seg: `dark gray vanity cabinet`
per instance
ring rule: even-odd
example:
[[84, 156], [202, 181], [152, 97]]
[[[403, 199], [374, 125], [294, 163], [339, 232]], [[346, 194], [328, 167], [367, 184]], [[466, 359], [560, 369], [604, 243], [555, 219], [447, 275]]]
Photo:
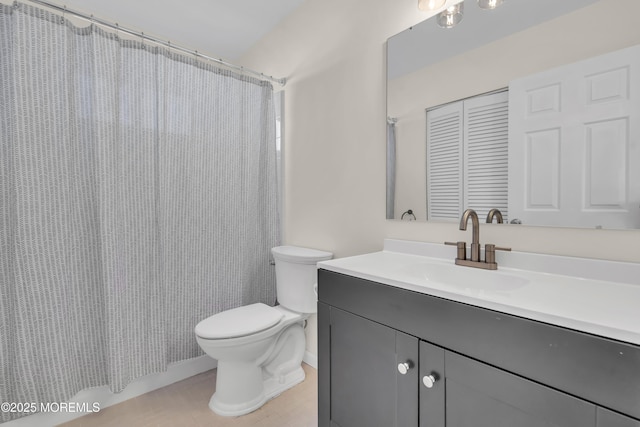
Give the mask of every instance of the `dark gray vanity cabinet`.
[[[488, 310], [327, 271], [319, 270], [318, 332], [319, 427], [400, 427], [409, 426], [432, 427], [523, 427], [546, 426], [569, 427], [640, 427], [640, 348]], [[609, 383], [598, 383], [608, 377]]]
[[[331, 356], [331, 400], [340, 403], [332, 406], [332, 415], [333, 425], [346, 426], [393, 426], [418, 425], [418, 399], [417, 392], [418, 373], [416, 368], [418, 359], [418, 340], [414, 337], [338, 309], [332, 309], [331, 314], [332, 329], [331, 336], [332, 349]], [[407, 361], [413, 364], [404, 375], [399, 375], [396, 366]], [[365, 353], [369, 357], [361, 357]]]

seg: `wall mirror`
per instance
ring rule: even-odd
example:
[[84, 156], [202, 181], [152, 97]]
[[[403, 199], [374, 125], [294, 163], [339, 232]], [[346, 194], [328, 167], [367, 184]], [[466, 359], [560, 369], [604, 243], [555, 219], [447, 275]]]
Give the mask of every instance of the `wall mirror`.
[[[390, 38], [387, 44], [387, 219], [429, 221], [458, 221], [464, 208], [475, 208], [482, 217], [489, 208], [504, 204], [506, 222], [517, 220], [525, 225], [625, 229], [640, 228], [640, 28], [635, 21], [640, 14], [640, 2], [636, 0], [506, 0], [495, 10], [480, 10], [476, 0], [464, 0], [463, 19], [458, 25], [447, 29], [438, 26], [434, 16]], [[502, 201], [491, 198], [492, 184], [474, 175], [473, 152], [479, 153], [476, 157], [496, 162], [489, 148], [467, 146], [467, 139], [472, 139], [469, 115], [476, 98], [502, 93], [507, 110], [503, 133], [509, 152], [500, 152], [505, 163]], [[441, 189], [437, 186], [433, 163], [439, 161], [433, 135], [434, 124], [429, 117], [443, 117], [452, 109], [458, 111], [462, 122], [456, 122], [458, 152], [449, 153], [448, 164], [443, 170], [453, 177], [453, 189], [439, 199]], [[450, 216], [438, 215], [437, 203], [449, 206]], [[475, 183], [484, 192], [476, 197], [470, 186]], [[500, 172], [484, 171], [494, 179]], [[448, 132], [442, 141], [450, 139]]]

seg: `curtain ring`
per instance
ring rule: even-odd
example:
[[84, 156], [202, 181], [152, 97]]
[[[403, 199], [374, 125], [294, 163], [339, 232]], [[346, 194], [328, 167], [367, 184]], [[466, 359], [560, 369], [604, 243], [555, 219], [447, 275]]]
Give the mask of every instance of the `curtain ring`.
[[13, 8], [17, 10], [19, 8], [19, 4], [17, 0], [14, 0], [13, 4]]
[[67, 8], [65, 4], [62, 12], [62, 16], [60, 20], [60, 23], [63, 24], [65, 23], [66, 9]]
[[145, 39], [144, 32], [141, 32], [140, 35], [142, 47], [143, 50], [146, 50], [146, 47], [144, 41]]

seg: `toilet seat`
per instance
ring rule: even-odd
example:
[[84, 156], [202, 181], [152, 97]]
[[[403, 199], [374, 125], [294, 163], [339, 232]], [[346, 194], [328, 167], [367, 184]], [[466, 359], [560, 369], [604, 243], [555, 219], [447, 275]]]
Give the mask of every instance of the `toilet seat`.
[[198, 323], [195, 328], [195, 333], [200, 337], [206, 339], [223, 339], [236, 338], [251, 335], [268, 329], [279, 323], [283, 318], [285, 314], [281, 311], [262, 303], [256, 303], [224, 311], [211, 316]]

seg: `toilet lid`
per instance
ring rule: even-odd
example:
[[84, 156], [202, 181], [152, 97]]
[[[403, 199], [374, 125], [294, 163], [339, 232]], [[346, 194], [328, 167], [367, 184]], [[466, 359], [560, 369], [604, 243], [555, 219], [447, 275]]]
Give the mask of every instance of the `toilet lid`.
[[262, 303], [256, 303], [249, 305], [240, 307], [224, 311], [209, 317], [198, 323], [195, 328], [195, 332], [199, 337], [207, 339], [217, 339], [241, 337], [259, 332], [269, 328], [278, 323], [285, 316], [282, 312]]

